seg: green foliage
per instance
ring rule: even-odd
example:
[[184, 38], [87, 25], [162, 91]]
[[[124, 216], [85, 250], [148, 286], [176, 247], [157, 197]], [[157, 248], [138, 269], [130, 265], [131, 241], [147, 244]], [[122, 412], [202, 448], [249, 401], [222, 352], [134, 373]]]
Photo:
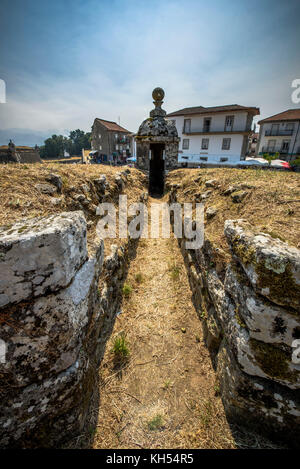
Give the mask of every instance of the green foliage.
[[119, 360], [123, 360], [129, 357], [130, 353], [129, 347], [124, 333], [114, 338], [114, 339], [112, 351], [117, 359]]
[[293, 167], [300, 167], [300, 157], [297, 158], [292, 162], [289, 164]]
[[76, 155], [81, 155], [82, 148], [89, 149], [91, 148], [91, 133], [86, 133], [78, 128], [77, 130], [71, 131], [68, 138], [62, 135], [57, 135], [55, 134], [51, 137], [45, 140], [44, 145], [40, 147], [40, 156], [43, 158], [62, 158], [66, 150], [71, 156]]
[[122, 292], [125, 297], [129, 297], [131, 295], [132, 291], [132, 286], [130, 284], [124, 283], [122, 290]]
[[273, 155], [268, 154], [270, 153], [265, 153], [263, 154], [263, 158], [267, 160], [269, 164], [270, 165], [271, 165], [271, 161], [272, 161], [279, 158], [280, 155], [279, 152], [277, 152]]
[[141, 273], [137, 273], [135, 277], [135, 281], [140, 284], [141, 283], [143, 282], [143, 277]]
[[172, 263], [174, 264], [169, 265], [169, 269], [170, 275], [171, 277], [174, 281], [178, 279], [180, 274], [180, 268], [175, 264], [177, 263]]
[[149, 422], [148, 420], [148, 429], [151, 431], [153, 431], [161, 429], [163, 426], [163, 417], [161, 414], [157, 414], [157, 415], [153, 417]]

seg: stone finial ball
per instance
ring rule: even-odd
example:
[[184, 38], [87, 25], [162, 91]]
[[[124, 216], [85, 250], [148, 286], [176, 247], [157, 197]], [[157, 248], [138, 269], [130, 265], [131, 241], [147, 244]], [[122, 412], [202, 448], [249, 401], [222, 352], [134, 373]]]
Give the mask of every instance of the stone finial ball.
[[159, 101], [163, 100], [163, 99], [165, 95], [164, 90], [162, 88], [158, 87], [154, 89], [152, 93], [152, 96], [155, 101]]

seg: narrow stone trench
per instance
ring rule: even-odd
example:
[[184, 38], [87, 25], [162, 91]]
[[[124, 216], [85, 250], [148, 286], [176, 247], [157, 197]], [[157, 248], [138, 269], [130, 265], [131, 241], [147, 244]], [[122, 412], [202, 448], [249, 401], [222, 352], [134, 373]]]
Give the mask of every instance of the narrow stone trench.
[[[127, 297], [123, 295], [120, 313], [117, 317], [112, 334], [107, 344], [104, 358], [100, 370], [100, 400], [97, 425], [93, 432], [93, 448], [236, 448], [232, 434], [226, 419], [209, 354], [203, 342], [201, 324], [192, 302], [192, 296], [182, 256], [175, 237], [168, 239], [140, 239], [135, 259], [130, 263], [126, 284], [132, 290]], [[124, 361], [116, 359], [113, 349], [115, 338], [125, 335], [130, 354], [128, 359]], [[150, 199], [149, 203], [159, 201]]]

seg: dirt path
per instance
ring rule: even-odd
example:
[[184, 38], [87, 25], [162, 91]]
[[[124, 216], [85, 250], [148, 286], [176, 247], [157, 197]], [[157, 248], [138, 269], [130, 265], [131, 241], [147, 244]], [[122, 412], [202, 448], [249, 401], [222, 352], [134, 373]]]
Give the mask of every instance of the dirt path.
[[[140, 240], [136, 257], [131, 263], [126, 282], [129, 297], [124, 296], [121, 309], [121, 314], [117, 317], [112, 336], [107, 344], [105, 356], [100, 371], [100, 391], [101, 399], [98, 420], [97, 431], [94, 437], [94, 448], [230, 448], [235, 447], [225, 416], [209, 355], [202, 338], [201, 325], [191, 301], [191, 292], [182, 257], [175, 239], [159, 239]], [[126, 339], [126, 343], [130, 352], [129, 358], [122, 361], [115, 357], [113, 350], [116, 339], [123, 335]]]

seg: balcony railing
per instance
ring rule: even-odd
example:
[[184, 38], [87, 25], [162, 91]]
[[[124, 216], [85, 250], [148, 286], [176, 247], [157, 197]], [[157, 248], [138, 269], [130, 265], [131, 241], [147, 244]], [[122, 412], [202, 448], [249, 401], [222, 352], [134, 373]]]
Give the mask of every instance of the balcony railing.
[[225, 133], [235, 133], [246, 132], [250, 132], [250, 129], [244, 128], [246, 127], [237, 129], [236, 128], [232, 129], [216, 128], [218, 129], [206, 127], [196, 128], [191, 128], [183, 127], [182, 133], [185, 134], [204, 134]]
[[261, 150], [264, 153], [271, 153], [271, 154], [279, 152], [281, 154], [288, 154], [289, 152], [289, 147], [288, 149], [280, 147], [273, 147], [263, 146]]
[[128, 144], [130, 143], [130, 139], [127, 137], [117, 137], [119, 138], [115, 139], [115, 143], [120, 144]]
[[265, 136], [289, 136], [293, 135], [293, 129], [283, 130], [274, 130], [270, 129], [272, 130], [266, 130], [265, 132]]

